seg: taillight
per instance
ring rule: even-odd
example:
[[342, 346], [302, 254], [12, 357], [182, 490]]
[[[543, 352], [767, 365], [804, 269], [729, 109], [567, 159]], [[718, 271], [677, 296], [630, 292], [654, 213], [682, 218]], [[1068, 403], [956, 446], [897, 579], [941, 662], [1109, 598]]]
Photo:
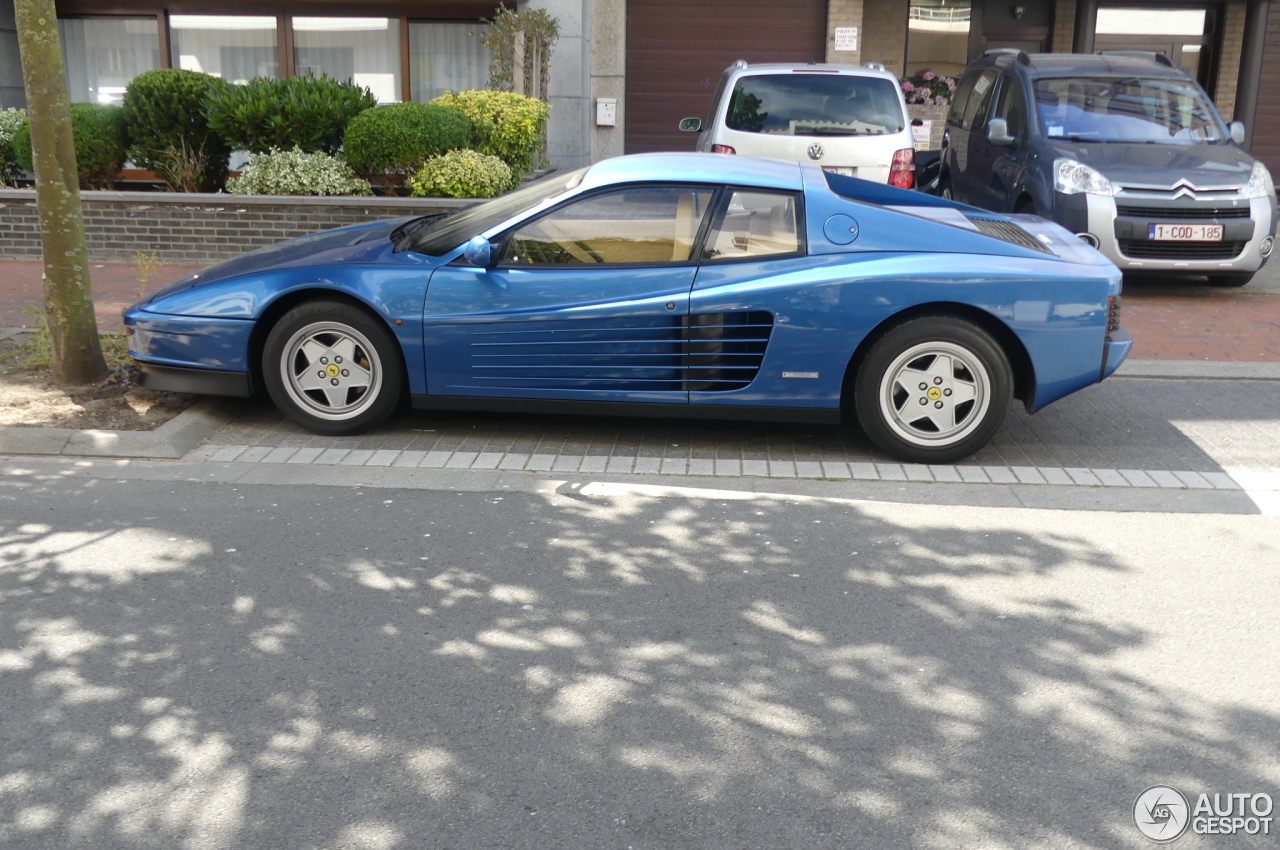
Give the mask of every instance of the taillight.
[[914, 187], [915, 180], [914, 149], [909, 148], [896, 151], [893, 156], [888, 184], [896, 187], [909, 189]]
[[736, 154], [736, 151], [734, 147], [727, 145], [717, 144], [713, 144], [711, 150], [712, 153], [730, 154]]
[[1107, 325], [1106, 328], [1106, 336], [1109, 340], [1112, 334], [1120, 329], [1120, 317], [1122, 301], [1121, 296], [1116, 295], [1108, 297]]

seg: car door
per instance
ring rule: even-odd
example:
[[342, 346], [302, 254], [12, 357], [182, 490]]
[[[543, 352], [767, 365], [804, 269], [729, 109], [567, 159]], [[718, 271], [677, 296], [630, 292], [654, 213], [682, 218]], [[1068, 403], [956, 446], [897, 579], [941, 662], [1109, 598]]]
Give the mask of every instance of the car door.
[[692, 252], [717, 190], [705, 185], [633, 185], [577, 198], [494, 238], [497, 261], [491, 268], [474, 267], [462, 260], [435, 270], [427, 291], [424, 314], [426, 370], [430, 395], [686, 403], [684, 335], [690, 292], [697, 268]]
[[990, 177], [990, 146], [985, 137], [986, 120], [995, 88], [997, 71], [988, 68], [977, 75], [958, 127], [948, 128], [951, 135], [950, 145], [955, 149], [955, 166], [950, 178], [953, 196], [956, 200], [976, 204], [982, 187]]
[[1003, 78], [990, 117], [1005, 119], [1008, 136], [1012, 137], [1013, 143], [1001, 146], [987, 141], [985, 128], [983, 138], [990, 150], [990, 167], [986, 183], [979, 188], [974, 200], [978, 205], [988, 209], [1011, 212], [1020, 194], [1020, 180], [1026, 165], [1028, 146], [1028, 111], [1027, 94], [1021, 81], [1013, 74], [1006, 74]]

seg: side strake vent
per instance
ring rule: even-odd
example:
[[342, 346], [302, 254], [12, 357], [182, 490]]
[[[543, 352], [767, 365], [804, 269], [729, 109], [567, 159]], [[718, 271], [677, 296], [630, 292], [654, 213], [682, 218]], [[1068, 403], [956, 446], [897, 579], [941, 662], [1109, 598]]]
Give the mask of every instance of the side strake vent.
[[1049, 248], [1025, 230], [1016, 224], [1000, 220], [968, 216], [969, 221], [982, 233], [1004, 241], [1049, 254], [1053, 253]]
[[773, 315], [767, 312], [701, 314], [684, 317], [646, 317], [532, 322], [498, 330], [490, 327], [471, 336], [470, 375], [479, 385], [493, 388], [644, 392], [730, 391], [747, 387], [758, 373], [773, 326]]

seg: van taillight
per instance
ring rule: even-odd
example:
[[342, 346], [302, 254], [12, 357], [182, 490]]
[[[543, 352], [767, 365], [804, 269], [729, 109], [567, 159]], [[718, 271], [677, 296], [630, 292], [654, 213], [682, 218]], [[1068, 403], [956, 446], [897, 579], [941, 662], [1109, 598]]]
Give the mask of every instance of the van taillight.
[[909, 189], [914, 187], [915, 180], [914, 149], [909, 148], [899, 150], [894, 153], [891, 166], [888, 184], [896, 187]]
[[711, 150], [712, 153], [730, 154], [736, 154], [736, 151], [734, 147], [727, 145], [717, 144], [713, 144]]

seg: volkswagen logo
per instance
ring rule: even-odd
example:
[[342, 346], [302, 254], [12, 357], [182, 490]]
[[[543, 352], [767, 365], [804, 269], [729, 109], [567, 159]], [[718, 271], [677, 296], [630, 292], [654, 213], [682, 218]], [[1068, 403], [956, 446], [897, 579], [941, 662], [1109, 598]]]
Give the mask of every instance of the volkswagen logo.
[[818, 160], [822, 158], [824, 154], [824, 149], [822, 145], [818, 143], [814, 143], [808, 147], [807, 153], [810, 159], [814, 160]]

